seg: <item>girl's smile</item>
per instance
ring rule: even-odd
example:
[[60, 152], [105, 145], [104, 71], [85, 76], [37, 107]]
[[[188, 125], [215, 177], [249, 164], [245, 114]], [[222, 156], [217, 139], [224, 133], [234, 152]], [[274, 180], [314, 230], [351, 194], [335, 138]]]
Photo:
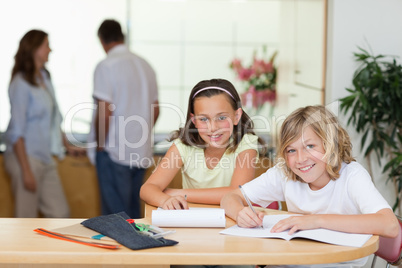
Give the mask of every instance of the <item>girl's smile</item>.
[[194, 104], [194, 114], [191, 115], [191, 119], [198, 130], [200, 136], [209, 147], [221, 148], [225, 148], [229, 145], [229, 140], [232, 134], [234, 125], [237, 125], [240, 119], [242, 112], [241, 108], [234, 110], [227, 98], [231, 98], [224, 93], [223, 94], [215, 95], [211, 97], [200, 97], [195, 99]]
[[224, 135], [220, 134], [218, 135], [209, 135], [209, 136], [211, 140], [212, 141], [216, 142], [220, 140], [223, 136]]

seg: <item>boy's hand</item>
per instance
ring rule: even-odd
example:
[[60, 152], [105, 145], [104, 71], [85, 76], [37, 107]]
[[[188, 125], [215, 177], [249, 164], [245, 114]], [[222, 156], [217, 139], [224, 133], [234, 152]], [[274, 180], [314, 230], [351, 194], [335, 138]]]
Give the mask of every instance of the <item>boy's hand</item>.
[[244, 207], [243, 209], [238, 212], [237, 219], [236, 219], [238, 227], [251, 228], [259, 226], [262, 226], [262, 222], [264, 215], [264, 213], [260, 211], [257, 211], [257, 214], [252, 211], [249, 207]]
[[271, 232], [281, 232], [287, 230], [289, 230], [288, 234], [290, 235], [294, 233], [299, 230], [304, 230], [321, 228], [320, 227], [318, 223], [319, 221], [318, 219], [319, 215], [304, 215], [302, 216], [292, 216], [288, 218], [284, 219], [280, 221], [272, 227]]

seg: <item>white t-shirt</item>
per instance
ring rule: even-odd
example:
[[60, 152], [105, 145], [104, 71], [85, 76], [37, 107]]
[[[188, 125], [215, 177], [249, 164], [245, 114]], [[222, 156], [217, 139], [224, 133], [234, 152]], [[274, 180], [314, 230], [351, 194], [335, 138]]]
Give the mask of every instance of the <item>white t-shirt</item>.
[[[173, 140], [180, 154], [182, 160], [184, 164], [181, 170], [182, 172], [182, 183], [183, 189], [190, 189], [209, 188], [229, 186], [231, 182], [234, 171], [237, 156], [242, 152], [249, 149], [256, 150], [258, 156], [258, 138], [256, 135], [246, 134], [243, 137], [235, 151], [232, 153], [225, 152], [218, 164], [213, 169], [209, 169], [206, 165], [204, 153], [203, 149], [193, 146], [188, 146], [183, 144], [180, 139]], [[243, 164], [246, 164], [246, 160]]]
[[246, 194], [252, 202], [266, 208], [272, 201], [285, 201], [289, 211], [298, 213], [313, 214], [362, 214], [375, 213], [380, 210], [386, 208], [391, 208], [387, 202], [375, 187], [368, 172], [357, 162], [352, 162], [349, 164], [343, 163], [340, 172], [340, 177], [335, 180], [331, 180], [326, 186], [319, 190], [314, 191], [310, 189], [308, 184], [287, 179], [281, 169], [277, 166], [275, 166], [257, 178], [245, 184], [243, 187]]
[[[121, 44], [114, 47], [109, 51], [107, 57], [96, 66], [94, 77], [94, 88], [93, 97], [113, 104], [113, 117], [110, 123], [108, 136], [106, 140], [106, 150], [109, 154], [112, 160], [123, 165], [131, 165], [137, 167], [148, 167], [152, 162], [151, 135], [153, 115], [153, 109], [152, 104], [158, 100], [158, 91], [156, 77], [155, 73], [151, 66], [143, 59], [137, 55], [131, 53], [125, 45]], [[94, 124], [93, 120], [89, 137], [89, 142], [95, 141]], [[94, 163], [95, 148], [90, 148], [88, 152], [92, 162]], [[96, 144], [92, 143], [90, 147], [96, 146]]]

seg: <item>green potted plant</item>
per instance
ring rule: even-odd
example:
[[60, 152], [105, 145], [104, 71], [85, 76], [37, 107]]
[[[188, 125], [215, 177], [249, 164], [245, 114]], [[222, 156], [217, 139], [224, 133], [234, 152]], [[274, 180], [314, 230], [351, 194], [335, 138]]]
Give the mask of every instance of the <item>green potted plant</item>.
[[[387, 183], [391, 182], [394, 187], [396, 195], [396, 199], [393, 205], [394, 212], [399, 206], [402, 196], [402, 66], [397, 63], [396, 59], [386, 60], [386, 56], [381, 55], [375, 56], [363, 49], [359, 47], [360, 53], [354, 53], [355, 60], [361, 64], [356, 71], [353, 78], [353, 88], [346, 88], [350, 95], [340, 99], [340, 109], [348, 118], [347, 125], [353, 125], [358, 133], [362, 133], [361, 145], [362, 151], [370, 164], [370, 156], [374, 153], [377, 157], [383, 173], [388, 175]], [[382, 157], [386, 160], [385, 164], [381, 165], [381, 161]], [[369, 164], [369, 172], [372, 174], [371, 168]]]

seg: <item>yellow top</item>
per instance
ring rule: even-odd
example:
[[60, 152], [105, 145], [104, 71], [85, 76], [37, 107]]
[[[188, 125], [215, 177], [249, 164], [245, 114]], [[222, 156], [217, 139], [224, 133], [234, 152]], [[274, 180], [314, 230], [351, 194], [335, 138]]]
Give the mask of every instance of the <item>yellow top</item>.
[[[244, 135], [237, 148], [232, 154], [226, 151], [218, 163], [213, 169], [209, 169], [206, 165], [204, 153], [204, 149], [197, 147], [184, 145], [179, 138], [173, 141], [178, 149], [184, 164], [181, 170], [182, 172], [182, 183], [183, 189], [190, 189], [209, 188], [229, 186], [230, 185], [236, 162], [235, 160], [238, 155], [243, 151], [250, 149], [256, 150], [258, 155], [258, 139], [257, 135], [248, 134]], [[246, 160], [241, 164], [247, 164]]]

